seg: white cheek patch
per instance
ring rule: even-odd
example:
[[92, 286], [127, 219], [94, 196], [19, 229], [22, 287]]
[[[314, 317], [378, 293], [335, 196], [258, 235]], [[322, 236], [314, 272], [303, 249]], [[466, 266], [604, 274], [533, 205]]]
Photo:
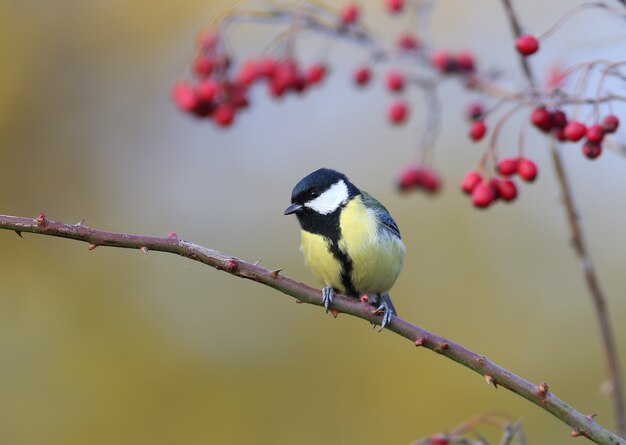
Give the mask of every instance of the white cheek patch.
[[344, 181], [340, 180], [323, 193], [318, 197], [304, 204], [307, 207], [318, 213], [325, 215], [333, 212], [348, 200], [349, 197], [348, 188]]

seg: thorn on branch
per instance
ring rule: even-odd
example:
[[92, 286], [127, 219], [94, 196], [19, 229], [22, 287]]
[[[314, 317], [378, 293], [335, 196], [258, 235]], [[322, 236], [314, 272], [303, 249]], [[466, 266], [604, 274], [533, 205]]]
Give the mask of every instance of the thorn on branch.
[[304, 302], [300, 300], [298, 300], [300, 299], [295, 299], [296, 304], [301, 304]]
[[334, 318], [338, 318], [337, 317], [339, 313], [339, 311], [338, 310], [334, 308], [330, 308], [329, 311], [333, 316]]
[[139, 250], [140, 250], [145, 254], [147, 255], [149, 250], [146, 246], [141, 246]]
[[89, 244], [88, 246], [88, 250], [90, 251], [94, 250], [97, 246], [97, 244]]
[[75, 226], [79, 227], [83, 227], [84, 225], [85, 219], [81, 219], [81, 220], [74, 224]]
[[13, 231], [21, 238], [23, 239], [22, 232], [17, 230]]
[[262, 260], [260, 259], [253, 263], [254, 266], [258, 266], [261, 262]]
[[273, 278], [277, 278], [279, 274], [282, 270], [284, 270], [283, 268], [279, 268], [279, 269], [274, 270], [270, 272], [270, 276]]
[[590, 420], [593, 421], [594, 421], [594, 420], [597, 415], [597, 413], [592, 413], [585, 416], [585, 417]]
[[492, 385], [496, 390], [498, 386], [497, 383], [493, 377], [489, 375], [485, 375], [484, 377], [488, 385]]

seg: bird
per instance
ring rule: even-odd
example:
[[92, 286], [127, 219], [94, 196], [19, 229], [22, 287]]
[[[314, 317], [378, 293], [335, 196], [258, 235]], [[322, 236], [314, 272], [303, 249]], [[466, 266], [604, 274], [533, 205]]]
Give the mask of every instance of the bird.
[[344, 174], [330, 168], [321, 168], [304, 177], [293, 188], [290, 205], [284, 210], [284, 215], [296, 215], [301, 228], [301, 250], [306, 265], [312, 273], [324, 286], [322, 293], [324, 307], [327, 313], [337, 292], [356, 298], [367, 293], [367, 301], [376, 307], [375, 313], [382, 314], [381, 331], [397, 313], [388, 293], [402, 270], [405, 249], [398, 226], [385, 207], [372, 196], [356, 187]]

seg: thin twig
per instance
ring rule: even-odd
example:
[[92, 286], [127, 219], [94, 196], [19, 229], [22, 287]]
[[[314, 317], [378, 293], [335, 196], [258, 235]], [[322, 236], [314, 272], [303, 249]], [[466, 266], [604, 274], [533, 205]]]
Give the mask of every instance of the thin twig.
[[[620, 435], [626, 436], [626, 416], [620, 364], [613, 336], [613, 332], [606, 305], [606, 299], [601, 288], [586, 244], [574, 201], [573, 195], [560, 154], [551, 138], [551, 148], [552, 161], [566, 212], [572, 239], [572, 245], [578, 258], [586, 285], [594, 306], [601, 336], [601, 342], [604, 350], [607, 376], [610, 383], [616, 429]], [[515, 37], [522, 35], [521, 26], [512, 5], [511, 0], [502, 0], [503, 5]], [[527, 57], [520, 56], [521, 65], [530, 86], [535, 87], [536, 83], [530, 66]]]
[[[319, 306], [323, 305], [321, 292], [270, 270], [181, 239], [174, 232], [165, 237], [157, 237], [100, 231], [81, 224], [72, 225], [49, 220], [41, 213], [38, 218], [31, 218], [0, 215], [0, 228], [22, 233], [26, 232], [72, 239], [87, 242], [89, 251], [103, 246], [158, 251], [178, 254], [239, 277], [249, 279], [268, 286], [295, 298], [300, 302]], [[414, 344], [434, 351], [482, 375], [491, 385], [504, 387], [525, 398], [556, 417], [579, 433], [602, 445], [625, 445], [626, 441], [602, 427], [591, 418], [582, 414], [550, 392], [545, 384], [535, 385], [480, 355], [473, 352], [454, 342], [412, 324], [398, 317], [393, 317], [387, 329], [409, 340]], [[380, 325], [381, 316], [374, 314], [372, 306], [357, 299], [337, 295], [333, 301], [333, 307], [340, 313], [348, 314]]]

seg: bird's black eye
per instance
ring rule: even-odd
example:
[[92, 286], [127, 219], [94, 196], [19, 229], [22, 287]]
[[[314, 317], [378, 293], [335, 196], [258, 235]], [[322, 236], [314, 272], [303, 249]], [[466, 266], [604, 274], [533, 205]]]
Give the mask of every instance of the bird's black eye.
[[315, 190], [311, 190], [309, 193], [309, 197], [313, 199], [319, 196], [319, 193]]

